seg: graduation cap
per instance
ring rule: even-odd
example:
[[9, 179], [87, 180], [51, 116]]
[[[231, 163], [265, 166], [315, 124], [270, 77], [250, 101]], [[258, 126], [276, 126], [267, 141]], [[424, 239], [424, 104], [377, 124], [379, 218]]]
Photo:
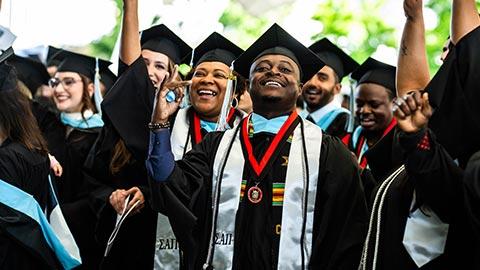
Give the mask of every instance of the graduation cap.
[[[101, 107], [100, 105], [103, 100], [103, 98], [100, 92], [100, 81], [104, 82], [100, 78], [102, 73], [107, 74], [106, 78], [107, 84], [110, 78], [112, 81], [111, 72], [108, 68], [111, 62], [104, 60], [80, 54], [64, 50], [63, 50], [58, 53], [58, 57], [64, 58], [63, 60], [59, 65], [56, 72], [75, 72], [83, 75], [92, 80], [95, 86], [94, 99], [98, 114], [101, 114]], [[108, 90], [108, 86], [104, 83]]]
[[214, 31], [189, 54], [190, 59], [190, 66], [194, 67], [204, 62], [220, 62], [230, 67], [230, 72], [225, 91], [225, 95], [217, 124], [217, 130], [225, 130], [228, 126], [227, 119], [229, 110], [231, 105], [230, 100], [232, 96], [232, 93], [236, 87], [241, 85], [235, 83], [236, 79], [232, 74], [233, 68], [232, 64], [239, 55], [243, 53], [243, 50], [233, 43], [218, 33]]
[[393, 92], [393, 95], [396, 95], [396, 88], [395, 84], [396, 74], [396, 67], [392, 66], [369, 57], [365, 62], [360, 65], [351, 75], [352, 78], [356, 80], [358, 84], [367, 83], [373, 83], [381, 85]]
[[340, 80], [352, 72], [359, 67], [359, 64], [342, 50], [326, 38], [324, 38], [312, 44], [309, 48], [312, 51], [317, 54], [317, 55], [325, 64], [333, 69], [339, 78]]
[[191, 66], [196, 66], [203, 62], [219, 62], [223, 63], [229, 67], [237, 57], [244, 52], [243, 50], [229, 40], [224, 37], [218, 33], [215, 32], [210, 35], [201, 43], [189, 54], [191, 61]]
[[46, 66], [49, 67], [54, 66], [58, 66], [63, 60], [65, 55], [64, 54], [60, 55], [61, 52], [65, 50], [61, 49], [52, 46], [48, 46], [47, 56], [46, 61]]
[[8, 65], [4, 63], [0, 63], [0, 93], [17, 89], [17, 79], [15, 71], [13, 67]]
[[[57, 72], [75, 72], [81, 74], [94, 81], [95, 79], [96, 68], [96, 64], [97, 58], [84, 55], [65, 50], [60, 50], [57, 55], [55, 59], [63, 59], [58, 66]], [[100, 72], [105, 72], [111, 64], [111, 62], [102, 59], [98, 59], [98, 61]]]
[[99, 73], [100, 71], [100, 81], [104, 84], [107, 91], [113, 86], [117, 79], [117, 77], [108, 67], [106, 68], [100, 68]]
[[187, 44], [167, 27], [163, 24], [146, 29], [141, 32], [141, 45], [142, 49], [146, 49], [161, 53], [167, 55], [171, 60], [179, 65], [184, 57], [191, 52], [192, 48]]
[[16, 37], [10, 30], [2, 26], [0, 26], [0, 63], [2, 63], [14, 53], [12, 46], [14, 41], [15, 41]]
[[8, 64], [14, 67], [18, 78], [21, 81], [29, 88], [33, 95], [40, 86], [44, 85], [48, 85], [48, 81], [50, 77], [45, 67], [42, 63], [33, 60], [29, 58], [23, 57], [17, 55], [13, 55], [12, 57], [7, 60]]
[[273, 24], [270, 28], [247, 49], [234, 63], [235, 69], [239, 73], [246, 78], [249, 78], [250, 68], [253, 63], [260, 57], [265, 55], [276, 54], [283, 55], [293, 60], [298, 65], [300, 72], [301, 81], [304, 82], [308, 80], [320, 69], [325, 65], [322, 60], [318, 58], [316, 54], [303, 45], [289, 34], [277, 24]]

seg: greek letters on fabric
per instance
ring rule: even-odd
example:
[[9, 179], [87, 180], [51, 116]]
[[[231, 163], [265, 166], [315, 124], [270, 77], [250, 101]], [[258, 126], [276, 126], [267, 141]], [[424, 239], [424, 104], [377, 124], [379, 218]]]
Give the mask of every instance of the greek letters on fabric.
[[[311, 255], [314, 207], [316, 197], [322, 136], [321, 128], [305, 120], [303, 133], [301, 123], [295, 128], [290, 152], [285, 185], [279, 252], [279, 269], [287, 268], [302, 269], [302, 257], [306, 258], [303, 267], [308, 268], [308, 262]], [[226, 131], [219, 145], [213, 168], [213, 177], [212, 181], [214, 209], [218, 209], [215, 226], [212, 234], [211, 247], [209, 251], [206, 265], [210, 265], [216, 269], [231, 269], [233, 262], [235, 219], [239, 204], [245, 158], [242, 151], [239, 128]], [[299, 213], [303, 215], [305, 226], [299, 226]], [[308, 145], [308, 149], [305, 149], [303, 144]]]
[[[175, 236], [170, 224], [168, 217], [162, 214], [158, 213], [157, 218], [156, 240], [155, 245], [154, 269], [179, 269], [180, 265], [180, 250]], [[178, 111], [172, 131], [170, 139], [171, 141], [172, 152], [175, 160], [181, 159], [185, 153], [189, 151], [192, 147], [189, 130], [190, 126], [190, 123], [188, 115], [188, 108], [183, 108]]]
[[[154, 269], [179, 269], [180, 263], [180, 256], [181, 252], [177, 241], [170, 224], [168, 217], [159, 213], [157, 219], [157, 226], [154, 263]], [[192, 135], [195, 143], [199, 143], [202, 139], [200, 123], [198, 116], [194, 115], [193, 119], [194, 123], [191, 123], [190, 112], [191, 108], [187, 107], [179, 110], [175, 119], [170, 139], [171, 141], [172, 152], [176, 161], [182, 159], [185, 153], [191, 150], [192, 146]], [[228, 122], [233, 124], [237, 123], [242, 119], [234, 114], [234, 110], [231, 110], [228, 118]], [[233, 236], [219, 236], [217, 241], [220, 243], [227, 243], [233, 239]], [[191, 127], [194, 129], [192, 134]]]

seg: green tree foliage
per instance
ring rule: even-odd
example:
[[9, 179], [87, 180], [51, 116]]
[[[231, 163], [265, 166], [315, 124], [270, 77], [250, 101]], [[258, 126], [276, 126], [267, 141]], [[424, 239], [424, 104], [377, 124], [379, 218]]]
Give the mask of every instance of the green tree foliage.
[[[442, 63], [440, 60], [440, 56], [444, 45], [450, 32], [451, 1], [446, 1], [430, 0], [426, 1], [425, 8], [430, 9], [437, 15], [437, 25], [434, 29], [427, 31], [426, 38], [426, 42], [427, 52], [430, 68], [433, 75], [435, 71], [436, 72]], [[480, 3], [477, 3], [477, 8], [480, 8]]]
[[312, 19], [319, 21], [323, 26], [322, 32], [315, 34], [312, 38], [313, 41], [326, 37], [350, 54], [356, 60], [361, 63], [372, 54], [373, 54], [379, 45], [383, 44], [389, 47], [396, 47], [397, 43], [395, 36], [395, 29], [384, 22], [381, 9], [384, 4], [385, 0], [371, 0], [357, 1], [358, 3], [353, 5], [351, 0], [327, 0], [320, 3]]
[[[257, 39], [263, 32], [268, 25], [268, 20], [265, 18], [258, 18], [251, 15], [246, 12], [244, 8], [240, 4], [236, 2], [230, 1], [229, 4], [223, 13], [219, 20], [219, 22], [223, 24], [228, 35], [226, 35], [229, 39], [240, 47], [245, 49]], [[229, 34], [233, 32], [234, 34]]]
[[110, 33], [103, 36], [99, 39], [94, 41], [89, 45], [87, 49], [91, 55], [94, 55], [106, 59], [110, 59], [112, 52], [120, 32], [123, 4], [122, 0], [111, 0], [115, 1], [117, 8], [116, 19], [117, 23]]
[[[385, 22], [385, 14], [382, 14], [382, 8], [387, 1], [402, 1], [400, 0], [322, 0], [312, 18], [323, 25], [322, 31], [312, 36], [312, 41], [327, 37], [351, 55], [357, 62], [362, 62], [376, 50], [379, 45], [383, 45], [397, 49], [399, 42], [396, 38], [394, 28]], [[241, 4], [232, 0], [218, 21], [225, 26], [225, 35], [242, 48], [248, 47], [254, 40], [260, 36], [269, 24], [273, 22], [271, 14], [267, 14], [260, 18], [248, 14]], [[425, 0], [425, 12], [433, 11], [437, 18], [437, 26], [426, 32], [427, 53], [432, 74], [441, 66], [440, 55], [450, 29], [451, 1]], [[111, 0], [116, 2], [118, 12], [116, 16], [117, 23], [110, 33], [91, 43], [88, 47], [89, 53], [105, 58], [110, 57], [120, 31], [122, 0]], [[275, 15], [280, 18], [288, 13], [290, 7], [286, 6]]]
[[433, 11], [437, 16], [437, 26], [431, 30], [427, 30], [426, 36], [426, 40], [427, 54], [432, 76], [440, 66], [441, 64], [440, 56], [442, 52], [443, 45], [444, 45], [449, 35], [450, 26], [451, 6], [451, 1], [428, 1], [425, 5], [425, 10], [429, 9]]

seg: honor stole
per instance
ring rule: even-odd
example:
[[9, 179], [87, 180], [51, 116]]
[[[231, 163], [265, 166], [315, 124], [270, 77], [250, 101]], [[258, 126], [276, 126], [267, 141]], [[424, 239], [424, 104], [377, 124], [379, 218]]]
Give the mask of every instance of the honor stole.
[[[191, 150], [192, 143], [196, 144], [200, 143], [203, 138], [200, 122], [200, 119], [191, 106], [178, 111], [171, 133], [170, 142], [175, 161], [182, 159], [185, 153]], [[179, 245], [174, 234], [167, 216], [158, 213], [157, 218], [156, 240], [155, 245], [154, 269], [170, 269], [175, 270], [180, 268], [181, 252], [180, 254]], [[233, 126], [240, 121], [243, 115], [239, 112], [232, 108], [229, 113], [227, 122]]]
[[[241, 204], [256, 203], [245, 200], [240, 203], [241, 196], [242, 178], [245, 170], [251, 168], [254, 182], [261, 181], [269, 169], [273, 170], [269, 164], [279, 158], [277, 148], [285, 144], [293, 131], [292, 143], [288, 155], [288, 159], [281, 217], [281, 232], [278, 247], [278, 265], [288, 265], [300, 268], [302, 255], [306, 258], [305, 265], [308, 266], [312, 245], [313, 218], [317, 186], [322, 135], [321, 129], [311, 123], [303, 122], [305, 139], [302, 135], [301, 119], [293, 112], [275, 137], [259, 162], [253, 153], [253, 147], [248, 137], [249, 123], [245, 118], [238, 129], [225, 132], [218, 148], [213, 169], [213, 190], [214, 218], [210, 249], [206, 264], [210, 264], [217, 269], [231, 269], [233, 262], [233, 253], [235, 240], [232, 236], [227, 242], [212, 241], [222, 235], [235, 235], [236, 214]], [[304, 233], [298, 223], [299, 214], [302, 218], [306, 208]], [[304, 244], [303, 249], [299, 246], [302, 234]], [[247, 191], [253, 183], [245, 183]], [[265, 188], [259, 184], [261, 190]], [[303, 144], [308, 145], [306, 150]], [[309, 177], [306, 182], [306, 173]], [[275, 196], [273, 192], [272, 203]]]

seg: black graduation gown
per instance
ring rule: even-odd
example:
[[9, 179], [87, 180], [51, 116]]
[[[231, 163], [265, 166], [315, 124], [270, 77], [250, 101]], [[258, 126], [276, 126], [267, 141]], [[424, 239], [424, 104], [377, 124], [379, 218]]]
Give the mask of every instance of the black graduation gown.
[[40, 103], [36, 101], [32, 101], [32, 107], [31, 105], [32, 112], [36, 119], [43, 136], [47, 143], [50, 154], [55, 156], [61, 153], [61, 144], [57, 143], [64, 140], [65, 136], [64, 126], [61, 122], [57, 115], [45, 106]]
[[[0, 269], [62, 269], [60, 264], [56, 256], [48, 245], [38, 224], [32, 219], [24, 214], [4, 205], [0, 203]], [[49, 187], [48, 186], [48, 177], [50, 165], [48, 157], [28, 150], [23, 145], [12, 142], [7, 139], [0, 147], [0, 179], [23, 190], [27, 193], [31, 194], [44, 210], [48, 202]]]
[[[404, 155], [402, 147], [398, 144], [398, 128], [393, 127], [378, 141], [365, 152], [360, 163], [366, 167], [361, 172], [361, 178], [367, 202], [371, 202], [373, 190], [380, 184], [396, 169], [403, 164]], [[355, 155], [359, 155], [361, 145], [357, 141], [357, 145], [353, 145], [352, 135], [348, 134], [343, 140], [347, 140], [348, 147]], [[391, 125], [393, 125], [397, 122], [392, 122]], [[364, 137], [361, 133], [360, 138]]]
[[[471, 264], [473, 253], [470, 228], [463, 205], [464, 195], [461, 183], [463, 172], [453, 161], [442, 146], [437, 143], [433, 133], [429, 132], [431, 150], [426, 151], [418, 149], [417, 144], [422, 140], [425, 130], [416, 134], [409, 135], [399, 132], [399, 142], [405, 151], [405, 171], [396, 177], [386, 195], [382, 213], [381, 229], [377, 269], [418, 269], [402, 244], [407, 219], [409, 215], [414, 188], [416, 192], [417, 205], [428, 205], [442, 221], [450, 225], [444, 254], [423, 266], [421, 270], [432, 269], [474, 269]], [[373, 253], [375, 230], [370, 241], [369, 250]], [[368, 260], [367, 269], [371, 269], [371, 254]], [[376, 220], [378, 216], [378, 207], [373, 214]], [[383, 179], [378, 183], [377, 188], [384, 181]], [[372, 195], [376, 195], [377, 189]]]
[[[314, 222], [313, 246], [310, 269], [357, 269], [361, 247], [365, 236], [367, 214], [364, 195], [360, 183], [357, 167], [349, 152], [337, 139], [324, 134], [320, 159], [320, 168]], [[208, 134], [203, 141], [186, 154], [183, 160], [177, 161], [175, 168], [166, 182], [158, 183], [151, 180], [152, 202], [154, 209], [166, 214], [169, 218], [176, 236], [184, 253], [187, 269], [200, 269], [205, 261], [210, 234], [212, 209], [211, 194], [211, 176], [215, 155], [223, 133], [215, 132]], [[247, 199], [242, 200], [236, 218], [234, 269], [275, 269], [277, 263], [279, 235], [274, 231], [281, 218], [281, 207], [272, 205], [272, 182], [285, 182], [286, 167], [284, 165], [290, 149], [290, 144], [285, 138], [264, 171], [265, 176], [260, 181], [264, 194], [264, 198], [258, 207], [254, 207]], [[274, 135], [260, 132], [251, 138], [255, 156], [263, 155]], [[243, 179], [248, 179], [246, 189], [255, 184], [258, 179], [251, 178], [252, 172], [250, 166], [245, 163]]]
[[[473, 155], [469, 162], [465, 171], [464, 180], [466, 204], [469, 219], [472, 225], [472, 229], [474, 230], [475, 243], [476, 245], [474, 254], [480, 254], [480, 152]], [[476, 256], [475, 269], [480, 269], [480, 257]]]
[[477, 45], [480, 44], [480, 27], [478, 27], [460, 40], [449, 53], [445, 61], [437, 73], [426, 88], [429, 93], [430, 104], [436, 109], [429, 122], [429, 127], [434, 131], [437, 136], [439, 141], [452, 156], [455, 160], [458, 158], [463, 168], [471, 155], [480, 149], [480, 117], [480, 106], [477, 105], [480, 98], [480, 91], [478, 91], [478, 83], [480, 80], [480, 52]]
[[340, 138], [344, 137], [347, 133], [347, 129], [349, 118], [350, 117], [348, 113], [344, 112], [337, 115], [336, 117], [325, 131], [326, 134]]
[[[109, 202], [109, 195], [117, 189], [129, 189], [135, 186], [140, 188], [147, 200], [149, 196], [146, 168], [144, 162], [148, 153], [149, 132], [147, 124], [150, 120], [155, 90], [148, 76], [148, 72], [143, 59], [140, 57], [126, 69], [106, 95], [102, 103], [103, 117], [105, 124], [84, 165], [84, 172], [90, 184], [90, 204], [96, 214], [97, 220], [95, 234], [103, 249], [106, 247], [107, 240], [115, 225], [116, 213]], [[157, 216], [146, 199], [145, 207], [139, 213], [131, 216], [125, 220], [108, 256], [104, 258], [101, 267], [105, 269], [153, 269], [153, 263]], [[130, 160], [117, 174], [113, 175], [110, 170], [110, 163], [115, 145], [121, 140], [124, 142], [128, 150], [132, 155]]]
[[80, 129], [63, 125], [59, 131], [63, 136], [60, 141], [57, 141], [55, 151], [52, 153], [63, 167], [63, 173], [61, 177], [57, 177], [55, 181], [55, 187], [57, 191], [59, 201], [66, 221], [79, 248], [82, 261], [82, 269], [88, 269], [94, 268], [100, 263], [102, 252], [100, 247], [96, 242], [94, 238], [94, 232], [95, 216], [89, 204], [89, 192], [88, 183], [83, 176], [82, 170], [82, 166], [91, 148], [98, 136], [100, 128]]

